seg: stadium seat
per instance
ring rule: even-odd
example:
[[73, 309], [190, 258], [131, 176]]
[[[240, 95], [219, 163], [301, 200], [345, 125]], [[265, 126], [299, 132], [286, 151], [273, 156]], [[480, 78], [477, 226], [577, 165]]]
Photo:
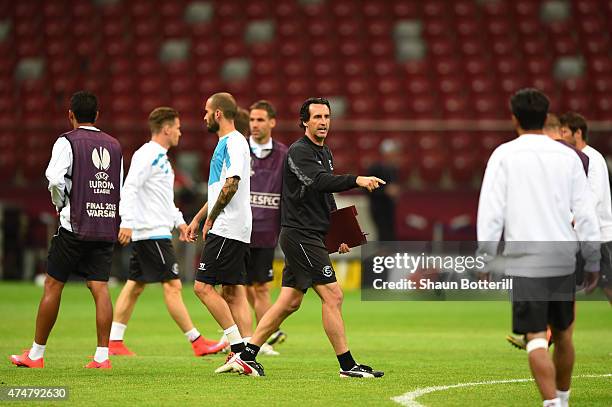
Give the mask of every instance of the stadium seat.
[[475, 174], [478, 162], [478, 152], [472, 150], [470, 151], [466, 151], [456, 152], [450, 155], [450, 159], [449, 174], [454, 184], [459, 185], [467, 185], [471, 183]]
[[419, 176], [421, 180], [427, 188], [433, 188], [437, 187], [447, 166], [445, 154], [439, 150], [434, 150], [432, 151], [427, 151], [422, 153], [419, 158], [418, 167]]

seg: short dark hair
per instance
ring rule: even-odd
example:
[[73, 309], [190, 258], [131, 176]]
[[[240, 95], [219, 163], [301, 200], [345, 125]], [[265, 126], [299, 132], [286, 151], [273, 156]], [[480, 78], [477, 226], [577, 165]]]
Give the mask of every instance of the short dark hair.
[[174, 109], [170, 107], [156, 107], [150, 114], [148, 118], [148, 122], [151, 133], [155, 134], [160, 132], [165, 123], [174, 122], [175, 119], [179, 117], [178, 112]]
[[300, 109], [300, 122], [299, 124], [300, 128], [305, 129], [304, 122], [307, 122], [310, 118], [310, 113], [309, 108], [311, 104], [321, 104], [327, 106], [331, 114], [331, 109], [329, 101], [327, 99], [320, 97], [312, 97], [304, 101]]
[[249, 108], [249, 112], [253, 110], [264, 110], [268, 113], [268, 118], [271, 119], [276, 117], [276, 112], [273, 106], [269, 101], [265, 100], [259, 100], [251, 105]]
[[222, 93], [217, 93], [211, 96], [211, 106], [213, 110], [220, 109], [226, 119], [230, 120], [234, 120], [236, 116], [238, 107], [236, 101], [233, 96], [229, 93], [225, 92], [220, 92]]
[[512, 113], [517, 119], [522, 130], [540, 130], [544, 127], [550, 103], [546, 95], [537, 89], [531, 88], [526, 88], [518, 91], [510, 98], [510, 106]]
[[236, 115], [234, 121], [235, 129], [243, 135], [248, 137], [250, 133], [249, 118], [249, 112], [245, 109], [239, 107]]
[[77, 122], [80, 123], [94, 123], [98, 112], [98, 102], [97, 98], [93, 93], [86, 91], [78, 91], [71, 96], [70, 103], [70, 109], [73, 113]]
[[583, 140], [586, 141], [588, 140], [588, 128], [586, 120], [583, 116], [575, 112], [568, 112], [564, 114], [559, 118], [562, 127], [568, 127], [571, 131], [573, 135], [577, 130], [581, 130]]

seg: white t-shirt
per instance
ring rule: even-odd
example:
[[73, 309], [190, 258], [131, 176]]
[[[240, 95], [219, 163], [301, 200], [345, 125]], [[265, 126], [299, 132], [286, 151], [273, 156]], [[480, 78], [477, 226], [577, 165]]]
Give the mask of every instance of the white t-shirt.
[[582, 150], [589, 158], [589, 165], [588, 180], [594, 194], [596, 201], [596, 211], [600, 222], [601, 238], [602, 242], [607, 242], [612, 241], [612, 202], [610, 189], [608, 168], [605, 158], [595, 149], [589, 146], [585, 146]]
[[[598, 242], [600, 238], [599, 224], [595, 211], [595, 202], [580, 160], [574, 151], [544, 135], [526, 134], [498, 147], [489, 159], [482, 184], [478, 209], [477, 234], [479, 242], [498, 242], [503, 232], [506, 243], [505, 254], [517, 258], [537, 254], [541, 250], [558, 247], [569, 253], [561, 253], [559, 261], [565, 264], [564, 254], [573, 262], [574, 253], [564, 248], [578, 248], [577, 244], [559, 244], [563, 242]], [[551, 277], [555, 275], [572, 274], [573, 264], [566, 269], [554, 266], [549, 270], [522, 270], [513, 274], [528, 277]], [[599, 246], [582, 245], [582, 253], [587, 263], [584, 270], [595, 271], [599, 269]], [[516, 248], [523, 252], [508, 253], [509, 247]], [[557, 244], [535, 245], [534, 242], [555, 242]], [[517, 244], [511, 245], [507, 242], [533, 242], [525, 245]], [[574, 219], [576, 227], [571, 227]]]
[[211, 160], [208, 187], [208, 213], [212, 211], [227, 178], [236, 176], [240, 178], [237, 191], [229, 202], [216, 219], [210, 232], [216, 235], [250, 244], [252, 224], [252, 216], [250, 202], [250, 151], [248, 143], [245, 137], [237, 131], [232, 131], [219, 139]]
[[181, 211], [174, 205], [174, 172], [167, 156], [167, 150], [155, 141], [150, 141], [141, 147], [134, 153], [121, 195], [119, 210], [121, 218], [121, 227], [132, 229], [132, 241], [152, 239], [170, 239], [172, 229], [185, 223]]

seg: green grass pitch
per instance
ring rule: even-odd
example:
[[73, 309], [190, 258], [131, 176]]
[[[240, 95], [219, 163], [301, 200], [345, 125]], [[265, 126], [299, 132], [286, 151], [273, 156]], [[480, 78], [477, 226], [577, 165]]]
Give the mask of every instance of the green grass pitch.
[[[35, 315], [42, 288], [29, 284], [3, 283], [0, 287], [0, 349], [4, 362], [0, 364], [0, 385], [69, 386], [69, 401], [45, 402], [44, 405], [204, 405], [208, 406], [244, 404], [253, 406], [320, 405], [328, 406], [349, 405], [397, 405], [391, 398], [419, 388], [470, 382], [530, 378], [525, 352], [509, 347], [504, 338], [510, 327], [510, 305], [504, 302], [362, 302], [358, 292], [347, 293], [344, 308], [345, 321], [351, 350], [358, 361], [386, 371], [383, 379], [339, 379], [336, 358], [321, 327], [321, 309], [318, 297], [310, 290], [300, 310], [286, 321], [282, 328], [289, 334], [287, 342], [277, 348], [282, 354], [277, 357], [259, 357], [268, 375], [260, 379], [232, 374], [216, 375], [212, 371], [224, 361], [224, 354], [199, 358], [193, 357], [189, 344], [167, 313], [159, 286], [149, 286], [140, 299], [126, 333], [126, 343], [139, 355], [135, 357], [112, 357], [113, 369], [109, 371], [95, 371], [83, 369], [96, 347], [93, 300], [83, 284], [68, 284], [64, 291], [59, 317], [49, 341], [45, 357], [46, 369], [18, 369], [9, 363], [8, 356], [30, 346], [33, 338]], [[576, 357], [575, 376], [612, 373], [612, 309], [605, 301], [582, 301], [577, 304], [577, 323], [575, 335]], [[417, 401], [426, 406], [510, 406], [541, 405], [535, 385], [531, 382], [476, 386], [444, 390], [423, 395]], [[577, 406], [612, 406], [612, 376], [574, 379], [570, 404]], [[217, 339], [219, 335], [217, 326], [186, 283], [183, 296], [195, 324], [204, 335]], [[113, 299], [117, 297], [120, 287], [113, 287]]]

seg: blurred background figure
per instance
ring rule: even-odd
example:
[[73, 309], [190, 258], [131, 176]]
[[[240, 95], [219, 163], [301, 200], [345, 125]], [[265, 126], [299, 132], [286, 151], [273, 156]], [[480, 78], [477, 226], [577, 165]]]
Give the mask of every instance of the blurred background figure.
[[246, 109], [239, 107], [237, 114], [234, 120], [236, 130], [246, 137], [250, 136], [249, 117], [249, 113]]
[[398, 181], [398, 174], [399, 162], [401, 155], [401, 144], [393, 139], [384, 139], [380, 146], [380, 160], [372, 165], [367, 172], [372, 175], [385, 180], [387, 183], [380, 188], [373, 191], [370, 195], [370, 212], [376, 227], [376, 240], [381, 241], [396, 241], [395, 226], [395, 213], [396, 201], [402, 191]]

